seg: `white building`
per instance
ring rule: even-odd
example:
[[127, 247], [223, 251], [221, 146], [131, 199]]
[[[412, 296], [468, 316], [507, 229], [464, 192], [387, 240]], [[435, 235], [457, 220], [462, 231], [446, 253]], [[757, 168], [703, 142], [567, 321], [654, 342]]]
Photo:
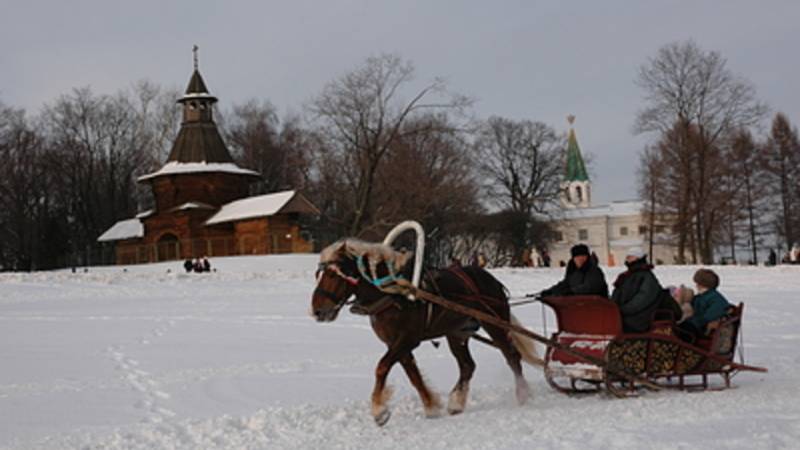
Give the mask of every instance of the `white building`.
[[[632, 247], [640, 247], [650, 254], [649, 233], [647, 215], [643, 214], [644, 204], [640, 201], [615, 201], [609, 204], [593, 206], [591, 202], [591, 185], [573, 127], [574, 116], [569, 116], [570, 129], [569, 131], [564, 180], [562, 184], [562, 209], [556, 225], [557, 236], [549, 249], [552, 265], [566, 264], [570, 258], [570, 249], [574, 244], [585, 243], [596, 254], [601, 265], [613, 266], [622, 264], [628, 250]], [[666, 227], [656, 224], [655, 229], [654, 245], [649, 260], [657, 264], [670, 264], [675, 262], [675, 246], [671, 246]]]

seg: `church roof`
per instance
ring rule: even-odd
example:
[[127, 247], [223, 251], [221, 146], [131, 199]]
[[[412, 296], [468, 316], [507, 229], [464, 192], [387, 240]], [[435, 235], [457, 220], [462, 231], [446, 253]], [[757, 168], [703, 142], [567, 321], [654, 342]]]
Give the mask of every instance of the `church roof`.
[[166, 162], [196, 163], [200, 162], [215, 163], [233, 163], [233, 159], [224, 142], [214, 122], [191, 122], [183, 123]]
[[210, 94], [202, 77], [198, 69], [195, 69], [186, 88], [184, 96], [177, 101], [181, 104], [193, 99], [203, 99], [213, 103], [217, 102], [217, 98]]
[[565, 181], [588, 181], [589, 179], [577, 140], [574, 129], [570, 128], [568, 139], [566, 165]]
[[189, 162], [185, 163], [181, 162], [173, 161], [165, 164], [162, 168], [155, 172], [139, 177], [137, 181], [145, 181], [157, 177], [167, 175], [171, 175], [221, 172], [241, 175], [258, 176], [258, 172], [242, 168], [233, 163], [221, 163]]
[[300, 213], [319, 214], [319, 210], [301, 194], [293, 190], [251, 197], [235, 201], [225, 205], [213, 216], [206, 221], [206, 225], [210, 225], [269, 216], [280, 213], [290, 213], [295, 212]]
[[200, 70], [195, 69], [190, 79], [189, 83], [185, 92], [185, 94], [192, 94], [203, 93], [208, 94], [209, 92], [199, 71]]
[[195, 67], [184, 96], [177, 102], [182, 104], [184, 109], [184, 120], [164, 166], [158, 171], [139, 177], [139, 181], [148, 180], [163, 175], [171, 175], [187, 173], [214, 172], [222, 172], [253, 176], [258, 176], [257, 172], [241, 168], [236, 165], [212, 117], [212, 104], [218, 100], [210, 95], [199, 70]]
[[135, 218], [118, 221], [100, 236], [96, 240], [100, 242], [104, 242], [129, 239], [136, 238], [140, 238], [144, 236], [144, 228], [142, 223], [139, 218]]

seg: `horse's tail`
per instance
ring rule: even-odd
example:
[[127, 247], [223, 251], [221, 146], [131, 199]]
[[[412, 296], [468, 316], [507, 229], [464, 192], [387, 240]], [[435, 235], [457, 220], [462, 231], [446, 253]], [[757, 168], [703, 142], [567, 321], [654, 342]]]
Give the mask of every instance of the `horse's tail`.
[[[509, 334], [513, 344], [522, 357], [522, 360], [531, 365], [538, 366], [544, 366], [545, 364], [544, 360], [540, 358], [536, 350], [535, 341], [531, 338], [512, 331]], [[510, 314], [510, 323], [517, 326], [522, 326], [513, 314]]]

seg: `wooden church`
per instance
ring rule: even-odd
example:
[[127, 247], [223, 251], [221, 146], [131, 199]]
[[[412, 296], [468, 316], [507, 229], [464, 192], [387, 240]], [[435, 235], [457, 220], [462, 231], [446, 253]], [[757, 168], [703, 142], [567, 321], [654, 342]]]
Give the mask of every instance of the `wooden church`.
[[183, 107], [183, 121], [166, 163], [158, 171], [139, 177], [138, 182], [150, 184], [155, 200], [155, 208], [116, 223], [99, 237], [97, 241], [114, 243], [117, 265], [214, 256], [306, 252], [313, 250], [310, 238], [300, 225], [300, 216], [320, 214], [316, 207], [300, 193], [292, 190], [257, 196], [249, 196], [249, 184], [259, 179], [259, 173], [238, 166], [234, 161], [219, 132], [212, 116], [213, 106], [218, 100], [210, 94], [198, 69], [195, 57], [195, 68], [184, 95], [177, 101]]

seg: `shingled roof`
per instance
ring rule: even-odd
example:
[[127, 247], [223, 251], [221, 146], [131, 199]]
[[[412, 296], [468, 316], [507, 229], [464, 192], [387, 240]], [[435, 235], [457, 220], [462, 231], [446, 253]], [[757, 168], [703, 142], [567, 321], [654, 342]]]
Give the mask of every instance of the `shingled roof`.
[[[164, 170], [177, 164], [182, 165], [193, 166], [193, 172], [208, 172], [221, 171], [248, 176], [258, 176], [255, 172], [239, 168], [235, 163], [217, 128], [216, 124], [213, 119], [213, 104], [217, 102], [216, 98], [209, 93], [206, 85], [199, 71], [195, 68], [186, 89], [185, 93], [178, 101], [184, 108], [184, 120], [172, 147], [164, 167], [158, 171], [139, 178], [140, 181], [151, 179], [159, 176], [187, 172], [179, 170]], [[200, 169], [194, 167], [199, 164], [208, 166]], [[215, 170], [221, 167], [226, 170]]]

